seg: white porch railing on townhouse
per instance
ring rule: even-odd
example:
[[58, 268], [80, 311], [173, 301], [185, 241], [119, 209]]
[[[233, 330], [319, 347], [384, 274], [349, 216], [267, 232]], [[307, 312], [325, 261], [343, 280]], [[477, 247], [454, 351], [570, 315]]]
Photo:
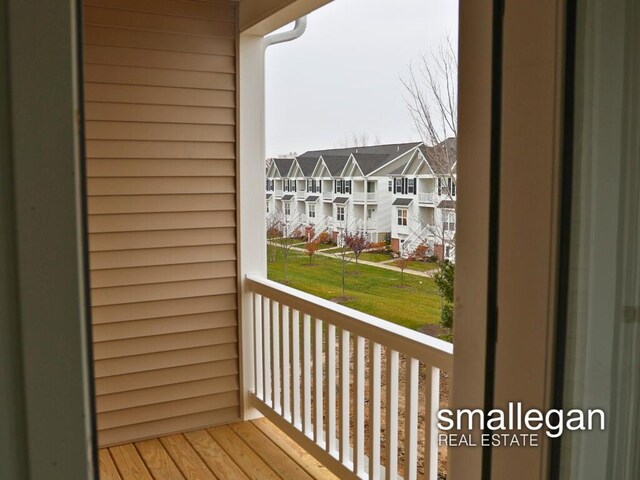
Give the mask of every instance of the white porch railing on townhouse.
[[333, 192], [331, 191], [326, 191], [322, 193], [322, 196], [323, 200], [327, 200], [329, 201], [333, 200]]
[[275, 197], [278, 198], [278, 199], [283, 197], [284, 195], [284, 194], [283, 190], [280, 190], [276, 189], [275, 192]]
[[377, 200], [377, 196], [376, 192], [354, 192], [353, 195], [353, 201], [356, 203], [363, 203], [366, 199], [368, 203], [369, 202], [376, 202]]
[[363, 192], [354, 192], [352, 197], [354, 202], [356, 203], [360, 203], [364, 202], [365, 198], [365, 193]]
[[377, 202], [377, 192], [367, 192], [367, 201], [369, 202], [373, 202], [373, 203]]
[[433, 205], [436, 201], [436, 197], [435, 193], [431, 192], [433, 193], [419, 193], [418, 196], [419, 204]]
[[307, 194], [307, 192], [305, 191], [297, 191], [296, 194], [297, 199], [299, 200], [303, 200], [306, 198]]
[[[448, 343], [257, 276], [246, 277], [247, 289], [253, 297], [254, 388], [250, 396], [255, 407], [340, 478], [347, 479], [397, 479], [416, 480], [422, 471], [427, 480], [437, 480], [438, 456], [436, 415], [440, 405], [440, 373], [452, 371], [453, 347]], [[383, 418], [385, 427], [384, 442], [381, 433]]]
[[435, 226], [431, 224], [424, 226], [419, 230], [412, 232], [405, 240], [401, 245], [401, 253], [404, 257], [410, 254], [421, 244], [426, 243], [433, 243], [434, 236]]

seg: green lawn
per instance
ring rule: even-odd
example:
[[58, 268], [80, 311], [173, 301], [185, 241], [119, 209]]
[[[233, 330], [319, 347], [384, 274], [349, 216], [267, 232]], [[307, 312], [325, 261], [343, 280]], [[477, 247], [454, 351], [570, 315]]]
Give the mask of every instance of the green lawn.
[[373, 262], [377, 262], [376, 263], [390, 260], [393, 258], [391, 254], [383, 253], [375, 253], [365, 252], [361, 254], [360, 259], [367, 261]]
[[407, 267], [409, 269], [424, 272], [437, 269], [438, 267], [436, 263], [432, 262], [428, 262], [410, 261]]
[[[347, 266], [346, 293], [348, 300], [341, 303], [350, 307], [413, 329], [416, 329], [425, 324], [438, 323], [439, 318], [440, 300], [432, 279], [404, 274], [404, 287], [400, 287], [400, 273], [391, 271], [368, 265], [356, 265], [351, 261]], [[311, 266], [307, 256], [292, 250], [289, 255], [288, 272], [288, 285], [326, 299], [333, 300], [342, 296], [341, 281], [341, 264], [339, 260], [322, 256], [315, 256]], [[277, 261], [268, 263], [268, 278], [280, 282], [284, 281], [282, 252], [278, 250]]]
[[279, 238], [275, 239], [270, 240], [275, 243], [292, 244], [298, 244], [303, 243], [306, 241], [304, 239], [298, 238]]

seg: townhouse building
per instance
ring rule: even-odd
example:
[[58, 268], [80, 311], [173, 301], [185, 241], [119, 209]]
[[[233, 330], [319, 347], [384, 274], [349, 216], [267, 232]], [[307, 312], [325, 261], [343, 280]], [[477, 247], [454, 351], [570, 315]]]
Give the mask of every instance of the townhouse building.
[[430, 147], [418, 142], [308, 151], [294, 158], [276, 158], [271, 160], [266, 174], [266, 214], [269, 219], [281, 218], [291, 231], [300, 228], [312, 239], [324, 231], [328, 232], [339, 242], [345, 232], [363, 231], [372, 242], [390, 241], [393, 251], [409, 256], [420, 244], [428, 245], [431, 251], [441, 258], [453, 259], [455, 254], [455, 141], [451, 139], [435, 147]]

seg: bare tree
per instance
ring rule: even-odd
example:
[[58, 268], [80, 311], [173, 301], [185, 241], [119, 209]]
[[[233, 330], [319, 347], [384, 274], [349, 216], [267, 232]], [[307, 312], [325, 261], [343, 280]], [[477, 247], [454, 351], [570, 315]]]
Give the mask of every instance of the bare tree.
[[336, 143], [338, 147], [346, 148], [351, 147], [361, 147], [366, 146], [377, 145], [381, 144], [381, 136], [375, 133], [372, 140], [369, 133], [365, 132], [352, 132], [349, 135], [345, 135], [339, 139]]
[[350, 249], [353, 253], [355, 258], [355, 263], [358, 264], [359, 258], [364, 251], [370, 247], [370, 243], [368, 238], [366, 234], [362, 231], [358, 231], [354, 233], [349, 232], [345, 232], [344, 239], [344, 245]]
[[[417, 63], [409, 66], [408, 77], [400, 79], [405, 89], [405, 101], [414, 122], [415, 127], [424, 144], [428, 146], [425, 152], [429, 160], [435, 167], [440, 196], [445, 196], [452, 203], [447, 207], [455, 213], [454, 192], [456, 176], [456, 144], [458, 116], [458, 65], [457, 54], [448, 36], [434, 49], [421, 55]], [[445, 222], [446, 211], [441, 211], [443, 218], [432, 227], [421, 233], [421, 242], [426, 242], [431, 239], [442, 245], [443, 253], [447, 246], [455, 247], [455, 236], [450, 228], [452, 222]]]

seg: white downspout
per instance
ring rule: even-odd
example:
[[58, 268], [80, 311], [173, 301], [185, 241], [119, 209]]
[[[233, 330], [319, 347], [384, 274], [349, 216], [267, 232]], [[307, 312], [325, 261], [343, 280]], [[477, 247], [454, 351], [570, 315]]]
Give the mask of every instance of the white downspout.
[[307, 23], [307, 18], [308, 17], [304, 16], [295, 21], [293, 29], [289, 31], [273, 34], [264, 37], [264, 47], [265, 49], [272, 45], [291, 41], [296, 39], [302, 36], [306, 29]]

